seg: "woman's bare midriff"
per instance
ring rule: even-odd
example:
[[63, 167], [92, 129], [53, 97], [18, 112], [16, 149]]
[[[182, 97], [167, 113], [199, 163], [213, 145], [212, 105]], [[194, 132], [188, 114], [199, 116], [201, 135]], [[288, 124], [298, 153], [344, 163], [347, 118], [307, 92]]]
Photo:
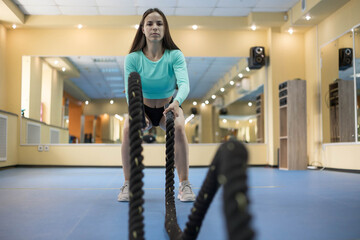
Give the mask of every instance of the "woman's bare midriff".
[[160, 99], [150, 99], [144, 98], [143, 100], [145, 105], [152, 108], [160, 108], [164, 106], [170, 102], [172, 97], [168, 97], [170, 98]]

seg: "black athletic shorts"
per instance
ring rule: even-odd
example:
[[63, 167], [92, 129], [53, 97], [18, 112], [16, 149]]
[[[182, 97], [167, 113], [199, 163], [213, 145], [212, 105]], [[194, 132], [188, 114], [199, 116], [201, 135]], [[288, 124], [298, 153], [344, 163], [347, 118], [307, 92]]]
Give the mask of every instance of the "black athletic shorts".
[[[164, 106], [159, 108], [153, 108], [149, 107], [144, 104], [144, 107], [145, 113], [151, 121], [153, 127], [154, 126], [159, 126], [160, 121], [163, 116], [164, 116], [163, 113], [165, 109]], [[173, 97], [170, 102], [171, 104], [173, 101]], [[180, 107], [181, 109], [181, 106]]]

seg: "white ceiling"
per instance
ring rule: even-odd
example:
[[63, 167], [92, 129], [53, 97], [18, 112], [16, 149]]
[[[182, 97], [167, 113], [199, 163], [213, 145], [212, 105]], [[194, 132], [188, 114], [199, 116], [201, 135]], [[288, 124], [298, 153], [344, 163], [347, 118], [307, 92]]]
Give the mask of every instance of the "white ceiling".
[[159, 7], [166, 15], [183, 16], [246, 16], [251, 12], [286, 12], [300, 0], [195, 0], [142, 0], [13, 0], [25, 14], [30, 15], [142, 15], [148, 8]]
[[[300, 0], [191, 0], [85, 0], [13, 0], [24, 14], [29, 15], [141, 15], [149, 8], [158, 7], [168, 16], [246, 16], [251, 12], [286, 12]], [[103, 62], [94, 61], [95, 57], [70, 57], [69, 59], [76, 67], [80, 72], [80, 77], [71, 79], [90, 99], [124, 97], [123, 91], [124, 87], [123, 80], [123, 65], [124, 57], [110, 57], [111, 61]], [[236, 64], [240, 61], [240, 58], [189, 57], [185, 60], [187, 60], [191, 91], [188, 98], [203, 98], [210, 89]]]

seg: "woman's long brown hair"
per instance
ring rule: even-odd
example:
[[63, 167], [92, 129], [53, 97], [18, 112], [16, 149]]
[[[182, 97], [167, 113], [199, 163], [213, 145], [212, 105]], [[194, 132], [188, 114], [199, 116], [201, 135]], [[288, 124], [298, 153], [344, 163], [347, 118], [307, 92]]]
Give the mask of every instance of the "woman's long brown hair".
[[169, 27], [166, 17], [162, 11], [157, 8], [149, 8], [143, 15], [134, 39], [129, 53], [135, 52], [143, 49], [146, 45], [146, 40], [145, 36], [142, 31], [142, 29], [144, 25], [144, 21], [147, 16], [152, 13], [155, 12], [159, 13], [162, 17], [164, 22], [164, 36], [162, 41], [162, 45], [164, 49], [167, 49], [172, 50], [176, 49], [180, 50], [177, 46], [172, 39], [170, 34]]

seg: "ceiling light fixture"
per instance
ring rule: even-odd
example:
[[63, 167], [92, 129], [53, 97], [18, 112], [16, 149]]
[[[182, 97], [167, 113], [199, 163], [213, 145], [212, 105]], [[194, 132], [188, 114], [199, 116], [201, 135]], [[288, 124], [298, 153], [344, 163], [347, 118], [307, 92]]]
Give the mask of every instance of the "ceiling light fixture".
[[311, 16], [310, 15], [306, 15], [305, 18], [308, 22], [311, 18]]
[[291, 28], [289, 28], [288, 32], [290, 33], [288, 34], [293, 34], [294, 30]]
[[137, 24], [134, 26], [136, 30], [137, 29], [139, 28], [139, 24]]
[[201, 106], [204, 107], [205, 105], [205, 103], [202, 103]]
[[209, 104], [209, 101], [207, 100], [206, 99], [205, 104]]
[[112, 100], [110, 100], [110, 104], [113, 104], [115, 102]]
[[239, 78], [243, 78], [243, 74], [241, 73], [238, 74]]
[[192, 28], [193, 30], [197, 30], [198, 28], [198, 26], [197, 25], [193, 25]]
[[57, 60], [55, 60], [54, 63], [56, 65], [58, 65], [59, 61]]
[[226, 90], [223, 88], [221, 88], [220, 91], [223, 92]]
[[231, 80], [230, 83], [230, 85], [234, 85], [234, 81]]
[[212, 95], [212, 99], [216, 99], [216, 95]]
[[14, 23], [12, 26], [13, 29], [16, 29], [17, 27], [16, 23], [15, 25]]
[[85, 101], [85, 104], [88, 105], [89, 103], [89, 101]]
[[246, 67], [246, 71], [249, 72], [250, 72], [250, 68], [248, 67]]
[[197, 104], [196, 100], [195, 102], [194, 100], [193, 105], [196, 106]]
[[66, 70], [66, 68], [64, 67], [62, 67], [62, 71], [65, 72]]
[[255, 24], [254, 23], [251, 27], [251, 28], [254, 32], [257, 28]]
[[251, 107], [252, 106], [252, 102], [248, 102], [248, 106]]
[[83, 27], [83, 25], [82, 24], [78, 24], [77, 27], [78, 29], [82, 29]]

